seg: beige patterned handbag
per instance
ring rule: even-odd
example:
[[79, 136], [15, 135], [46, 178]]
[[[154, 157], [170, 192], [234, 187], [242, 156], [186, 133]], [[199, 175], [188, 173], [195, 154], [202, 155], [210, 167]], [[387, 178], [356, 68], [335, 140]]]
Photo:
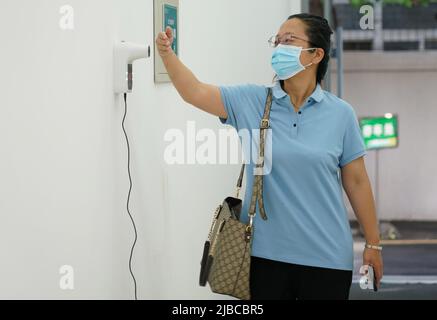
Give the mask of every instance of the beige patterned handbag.
[[254, 175], [253, 189], [249, 211], [249, 221], [247, 225], [239, 221], [242, 205], [242, 200], [238, 198], [244, 172], [245, 164], [242, 165], [237, 184], [236, 196], [226, 198], [216, 209], [209, 232], [208, 239], [205, 241], [199, 279], [200, 286], [205, 286], [208, 281], [212, 292], [228, 295], [245, 300], [250, 300], [250, 267], [251, 247], [254, 229], [253, 222], [256, 212], [256, 203], [257, 201], [262, 219], [267, 220], [262, 198], [263, 184], [264, 148], [266, 131], [269, 127], [269, 118], [272, 99], [271, 87], [269, 88], [263, 117], [260, 127], [260, 141], [259, 156]]

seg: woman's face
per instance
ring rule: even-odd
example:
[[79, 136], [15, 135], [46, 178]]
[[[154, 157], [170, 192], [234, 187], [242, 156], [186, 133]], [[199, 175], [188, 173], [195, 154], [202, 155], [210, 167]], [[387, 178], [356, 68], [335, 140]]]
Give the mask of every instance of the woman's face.
[[[297, 18], [293, 18], [284, 22], [281, 26], [277, 34], [280, 39], [289, 39], [282, 44], [292, 45], [304, 48], [312, 48], [317, 47], [311, 43], [306, 33], [306, 26], [304, 22]], [[318, 49], [315, 51], [302, 51], [300, 58], [302, 65], [307, 65], [311, 63], [315, 65], [321, 61], [323, 57], [323, 49]]]

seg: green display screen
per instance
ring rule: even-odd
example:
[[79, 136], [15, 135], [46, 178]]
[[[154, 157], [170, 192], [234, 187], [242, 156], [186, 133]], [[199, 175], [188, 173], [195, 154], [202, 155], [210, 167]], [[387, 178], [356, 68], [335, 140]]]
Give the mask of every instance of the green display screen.
[[377, 149], [397, 147], [398, 145], [398, 119], [396, 115], [388, 114], [381, 117], [364, 117], [359, 119], [360, 126], [365, 145], [367, 149]]
[[164, 12], [163, 16], [164, 20], [163, 27], [164, 25], [164, 32], [167, 26], [168, 26], [172, 28], [173, 30], [173, 34], [174, 40], [172, 44], [172, 50], [176, 53], [174, 54], [178, 55], [178, 51], [177, 40], [178, 30], [177, 25], [178, 27], [177, 14], [177, 7], [168, 4], [164, 4], [163, 12]]

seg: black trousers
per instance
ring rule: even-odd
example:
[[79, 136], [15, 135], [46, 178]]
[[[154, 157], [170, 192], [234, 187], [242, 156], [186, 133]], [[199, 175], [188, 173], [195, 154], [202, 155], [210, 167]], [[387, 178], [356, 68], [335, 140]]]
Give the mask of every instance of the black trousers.
[[251, 300], [348, 300], [350, 288], [352, 281], [352, 271], [316, 267], [293, 264], [251, 256], [250, 279]]

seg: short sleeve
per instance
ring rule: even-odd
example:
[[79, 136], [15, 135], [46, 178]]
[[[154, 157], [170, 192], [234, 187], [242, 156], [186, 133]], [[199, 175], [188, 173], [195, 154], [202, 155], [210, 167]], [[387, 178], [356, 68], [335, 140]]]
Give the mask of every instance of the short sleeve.
[[266, 97], [266, 88], [258, 85], [244, 84], [239, 85], [223, 86], [219, 86], [221, 98], [227, 114], [228, 115], [226, 119], [219, 117], [220, 123], [230, 125], [236, 129], [242, 128], [247, 126], [249, 121], [254, 115], [255, 109], [259, 107], [264, 95]]
[[364, 141], [362, 136], [361, 131], [356, 114], [353, 108], [349, 107], [345, 121], [345, 131], [343, 137], [343, 148], [342, 153], [339, 160], [339, 166], [343, 167], [350, 162], [358, 158], [367, 154], [366, 151]]

